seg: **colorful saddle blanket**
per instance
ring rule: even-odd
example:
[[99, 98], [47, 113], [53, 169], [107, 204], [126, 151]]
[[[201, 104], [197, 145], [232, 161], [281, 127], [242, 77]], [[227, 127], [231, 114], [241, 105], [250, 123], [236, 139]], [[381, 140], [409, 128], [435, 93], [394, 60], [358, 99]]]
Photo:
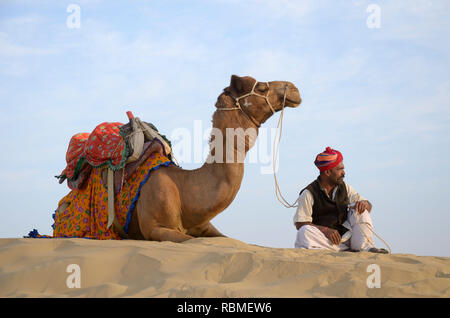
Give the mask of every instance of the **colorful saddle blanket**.
[[[113, 226], [107, 229], [108, 219], [108, 192], [106, 186], [101, 176], [102, 168], [93, 168], [88, 180], [86, 186], [81, 189], [73, 190], [59, 201], [58, 208], [54, 215], [53, 236], [41, 235], [35, 230], [29, 233], [28, 237], [39, 238], [55, 238], [64, 237], [98, 239], [121, 239], [120, 235]], [[174, 163], [164, 156], [159, 153], [153, 153], [138, 168], [123, 185], [120, 191], [115, 197], [115, 208], [116, 218], [127, 234], [128, 232], [128, 227], [131, 220], [131, 212], [137, 202], [142, 187], [149, 178], [152, 171], [164, 166], [168, 166]]]
[[[126, 165], [130, 150], [130, 146], [125, 139], [134, 132], [129, 126], [118, 122], [106, 122], [97, 126], [92, 133], [80, 133], [73, 136], [70, 141], [66, 156], [67, 166], [58, 177], [61, 183], [67, 178], [69, 188], [73, 190], [60, 200], [57, 210], [54, 215], [53, 236], [41, 235], [35, 230], [31, 231], [26, 237], [41, 238], [68, 237], [99, 239], [117, 239], [121, 238], [114, 226], [107, 228], [108, 222], [108, 193], [105, 167], [117, 172], [114, 175], [114, 203], [115, 217], [125, 233], [128, 233], [128, 226], [131, 219], [131, 212], [138, 199], [142, 187], [148, 179], [152, 171], [161, 167], [173, 164], [171, 154], [167, 155], [162, 144], [157, 138], [147, 141], [144, 145], [142, 153], [138, 160]], [[164, 135], [159, 135], [170, 145]], [[147, 123], [157, 132], [156, 127]]]
[[60, 178], [60, 184], [66, 179], [73, 180], [77, 179], [80, 173], [85, 167], [87, 163], [94, 167], [99, 167], [107, 165], [113, 170], [117, 170], [124, 167], [128, 156], [128, 147], [121, 133], [121, 128], [124, 124], [117, 122], [110, 123], [106, 122], [97, 126], [92, 133], [80, 133], [73, 136], [70, 141], [66, 156], [67, 166], [57, 178]]

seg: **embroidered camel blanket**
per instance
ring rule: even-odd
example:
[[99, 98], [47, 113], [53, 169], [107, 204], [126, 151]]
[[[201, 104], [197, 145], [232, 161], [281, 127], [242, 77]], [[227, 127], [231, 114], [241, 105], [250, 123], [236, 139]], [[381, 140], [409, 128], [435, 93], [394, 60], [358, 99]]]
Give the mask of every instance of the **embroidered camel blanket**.
[[[101, 175], [102, 168], [93, 168], [87, 181], [86, 186], [81, 189], [76, 189], [71, 191], [59, 201], [58, 207], [54, 215], [53, 236], [41, 235], [35, 229], [28, 234], [28, 237], [39, 238], [53, 238], [64, 237], [98, 239], [121, 239], [119, 233], [115, 230], [114, 225], [107, 229], [108, 217], [108, 191]], [[115, 208], [116, 218], [127, 234], [128, 228], [131, 219], [131, 212], [135, 205], [139, 197], [141, 189], [150, 176], [152, 171], [164, 166], [168, 166], [174, 163], [165, 156], [157, 152], [151, 154], [135, 171], [122, 186], [119, 192], [115, 196]]]
[[[119, 122], [105, 122], [100, 124], [90, 133], [78, 133], [71, 138], [66, 155], [67, 166], [58, 177], [61, 183], [67, 179], [68, 186], [72, 191], [60, 200], [58, 207], [54, 214], [53, 235], [41, 235], [35, 230], [31, 231], [27, 237], [47, 238], [56, 237], [70, 237], [100, 239], [120, 239], [120, 236], [114, 226], [108, 226], [108, 194], [106, 174], [108, 168], [115, 172], [113, 177], [114, 189], [114, 207], [115, 217], [126, 234], [131, 217], [131, 212], [139, 196], [142, 185], [146, 182], [153, 170], [173, 164], [171, 156], [166, 154], [165, 147], [157, 137], [144, 143], [140, 157], [131, 163], [126, 164], [132, 145], [127, 142], [131, 134], [135, 133], [129, 124], [125, 125]], [[146, 123], [155, 132], [159, 134], [157, 129], [151, 123]], [[166, 139], [164, 135], [159, 135], [167, 142], [170, 148], [170, 141]]]

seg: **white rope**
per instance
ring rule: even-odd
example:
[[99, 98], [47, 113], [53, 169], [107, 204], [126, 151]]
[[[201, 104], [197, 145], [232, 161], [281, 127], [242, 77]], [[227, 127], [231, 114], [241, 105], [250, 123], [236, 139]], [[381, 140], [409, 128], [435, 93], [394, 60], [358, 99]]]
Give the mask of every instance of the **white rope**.
[[[361, 227], [360, 224], [368, 224], [364, 222], [359, 222], [359, 219], [360, 217], [358, 212], [354, 210], [354, 211], [356, 222], [361, 232], [365, 237], [369, 243], [373, 246], [375, 246], [372, 239], [368, 237]], [[389, 250], [389, 254], [392, 254], [392, 251], [388, 243], [379, 235], [373, 230], [372, 226], [367, 225], [367, 228], [381, 240]]]
[[[281, 192], [278, 182], [276, 172], [276, 166], [278, 158], [279, 148], [280, 143], [282, 134], [282, 130], [286, 97], [286, 87], [283, 100], [282, 108], [277, 126], [274, 141], [273, 147], [274, 151], [273, 158], [273, 168], [275, 187], [275, 193], [278, 200], [283, 205], [287, 208], [293, 208], [298, 206], [297, 201], [298, 203], [298, 199], [291, 205], [284, 197]], [[277, 135], [278, 137], [278, 143], [277, 140]]]
[[[228, 108], [219, 108], [217, 109], [226, 111], [233, 110], [239, 110], [243, 111], [239, 101], [240, 99], [245, 98], [251, 96], [256, 96], [264, 98], [269, 106], [272, 112], [272, 114], [275, 114], [275, 111], [268, 98], [270, 94], [265, 95], [262, 95], [255, 92], [256, 85], [260, 82], [256, 81], [253, 86], [251, 91], [248, 93], [243, 95], [236, 98], [234, 98], [236, 107]], [[268, 82], [266, 83], [269, 89], [270, 89], [269, 83]]]
[[[275, 114], [275, 111], [270, 102], [268, 98], [269, 94], [265, 95], [262, 95], [255, 92], [256, 85], [258, 84], [258, 81], [256, 81], [253, 86], [251, 91], [248, 93], [243, 95], [236, 98], [235, 99], [235, 104], [238, 106], [234, 108], [230, 108], [230, 110], [233, 109], [242, 109], [239, 101], [240, 99], [248, 97], [253, 95], [256, 96], [264, 98], [269, 106], [272, 112], [272, 114]], [[268, 89], [270, 89], [268, 81], [267, 83]]]

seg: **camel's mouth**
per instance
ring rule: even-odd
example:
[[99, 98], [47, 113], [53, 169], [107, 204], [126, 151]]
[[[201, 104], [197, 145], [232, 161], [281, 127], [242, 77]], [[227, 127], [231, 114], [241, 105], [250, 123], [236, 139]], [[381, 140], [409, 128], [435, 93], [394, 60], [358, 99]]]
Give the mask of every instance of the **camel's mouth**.
[[299, 91], [293, 84], [288, 91], [286, 95], [286, 106], [293, 107], [298, 107], [300, 104], [302, 100], [301, 99]]
[[292, 104], [296, 104], [294, 105], [296, 106], [300, 105], [301, 101], [300, 97], [296, 98], [288, 98], [287, 96], [286, 101]]
[[286, 106], [291, 107], [293, 107], [294, 108], [299, 106], [301, 102], [301, 98], [300, 97], [296, 98], [292, 98], [286, 97]]

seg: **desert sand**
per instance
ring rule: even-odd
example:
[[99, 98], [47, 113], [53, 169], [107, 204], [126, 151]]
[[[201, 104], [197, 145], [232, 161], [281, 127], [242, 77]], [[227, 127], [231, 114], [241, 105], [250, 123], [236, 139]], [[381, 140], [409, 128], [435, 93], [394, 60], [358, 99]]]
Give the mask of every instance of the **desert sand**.
[[[138, 241], [129, 240], [119, 241], [103, 241], [83, 239], [14, 239], [0, 239], [0, 297], [278, 297], [450, 297], [450, 258], [397, 254], [387, 255], [367, 253], [336, 252], [287, 248], [272, 248], [252, 245], [230, 238], [202, 238], [190, 240], [183, 243]], [[69, 288], [66, 280], [73, 281], [74, 272], [67, 272], [69, 264], [78, 264], [80, 272], [80, 288]], [[367, 268], [373, 263], [379, 266], [379, 288], [368, 288], [367, 280], [376, 272]]]

